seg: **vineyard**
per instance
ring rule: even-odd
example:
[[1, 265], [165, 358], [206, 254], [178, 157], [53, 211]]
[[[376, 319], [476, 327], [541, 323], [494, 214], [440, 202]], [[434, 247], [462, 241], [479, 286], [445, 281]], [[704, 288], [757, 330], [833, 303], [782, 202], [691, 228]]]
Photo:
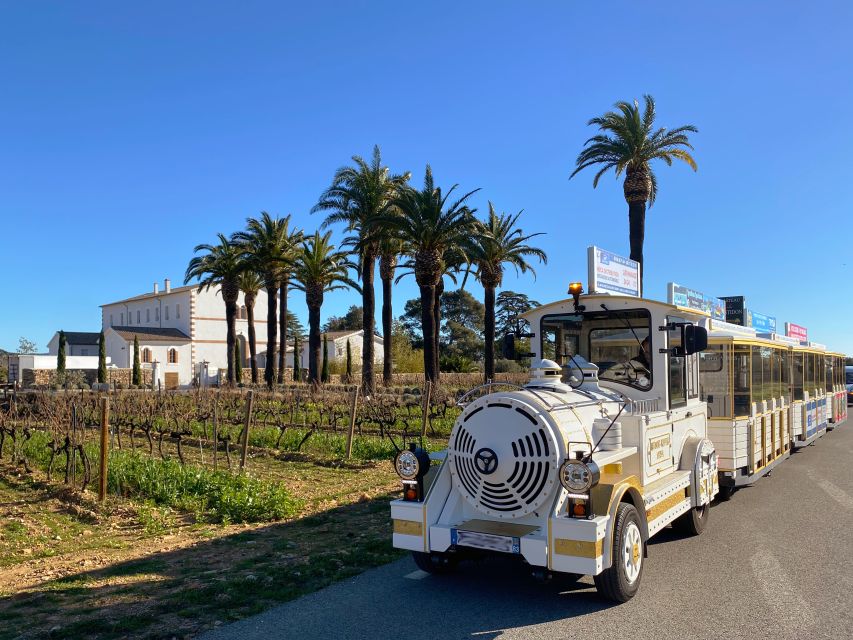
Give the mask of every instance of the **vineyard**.
[[48, 482], [61, 483], [76, 491], [92, 490], [100, 484], [100, 439], [105, 397], [107, 401], [107, 494], [140, 498], [191, 513], [210, 522], [253, 522], [277, 520], [295, 515], [298, 506], [282, 479], [281, 466], [291, 460], [308, 460], [321, 465], [373, 464], [393, 458], [396, 451], [415, 439], [432, 449], [445, 443], [457, 413], [456, 400], [460, 392], [438, 388], [425, 395], [421, 388], [409, 387], [361, 398], [356, 387], [313, 388], [307, 385], [274, 392], [211, 390], [188, 392], [147, 392], [125, 391], [104, 395], [85, 391], [64, 393], [38, 392], [7, 397], [0, 412], [0, 458], [28, 472], [37, 470], [45, 474]]

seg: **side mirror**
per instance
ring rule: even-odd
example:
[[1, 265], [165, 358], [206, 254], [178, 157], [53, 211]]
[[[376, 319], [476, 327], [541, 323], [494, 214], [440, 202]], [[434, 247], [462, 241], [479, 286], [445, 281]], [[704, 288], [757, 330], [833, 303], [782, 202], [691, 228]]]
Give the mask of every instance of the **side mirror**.
[[502, 347], [502, 358], [509, 360], [516, 360], [515, 338], [515, 334], [511, 333], [506, 333], [503, 338]]
[[708, 346], [708, 336], [706, 328], [691, 324], [685, 324], [682, 328], [682, 346], [683, 354], [677, 355], [691, 355], [706, 350]]

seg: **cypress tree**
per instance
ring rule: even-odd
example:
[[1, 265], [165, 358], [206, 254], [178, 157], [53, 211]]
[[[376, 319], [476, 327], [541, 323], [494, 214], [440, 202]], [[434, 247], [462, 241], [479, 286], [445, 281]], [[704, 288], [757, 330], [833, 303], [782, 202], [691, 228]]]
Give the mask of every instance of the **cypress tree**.
[[324, 334], [323, 339], [323, 352], [322, 357], [321, 380], [322, 383], [329, 383], [329, 374], [328, 351], [328, 345], [327, 334]]
[[349, 340], [347, 340], [346, 347], [346, 379], [348, 383], [352, 381], [352, 357], [351, 344]]
[[60, 383], [64, 380], [66, 368], [66, 337], [64, 332], [62, 329], [59, 333], [59, 341], [57, 359], [57, 377]]
[[138, 336], [134, 335], [133, 354], [132, 378], [131, 383], [133, 385], [140, 386], [142, 377], [140, 360]]
[[104, 332], [101, 330], [99, 338], [98, 368], [97, 379], [98, 383], [106, 383], [107, 380], [106, 354]]
[[238, 385], [242, 384], [242, 361], [240, 344], [239, 340], [235, 340], [234, 355], [235, 376], [235, 380]]
[[301, 381], [301, 375], [299, 358], [300, 352], [300, 348], [298, 335], [294, 335], [294, 344], [293, 367], [293, 380], [297, 382]]

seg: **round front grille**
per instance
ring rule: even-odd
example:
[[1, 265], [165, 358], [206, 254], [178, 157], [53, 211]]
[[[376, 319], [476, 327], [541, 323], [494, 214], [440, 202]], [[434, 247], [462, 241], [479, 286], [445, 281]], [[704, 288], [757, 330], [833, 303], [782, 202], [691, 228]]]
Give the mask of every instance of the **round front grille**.
[[478, 401], [467, 407], [455, 424], [448, 448], [451, 471], [455, 485], [467, 501], [479, 511], [495, 517], [514, 518], [526, 515], [537, 509], [551, 494], [556, 482], [559, 452], [552, 429], [529, 405], [511, 398]]

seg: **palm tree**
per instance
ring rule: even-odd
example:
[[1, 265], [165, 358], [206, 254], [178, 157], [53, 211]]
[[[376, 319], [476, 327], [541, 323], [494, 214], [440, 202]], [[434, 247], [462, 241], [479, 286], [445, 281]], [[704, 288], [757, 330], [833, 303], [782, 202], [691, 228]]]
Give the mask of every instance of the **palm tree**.
[[254, 308], [258, 292], [263, 288], [263, 282], [260, 277], [255, 271], [247, 269], [241, 273], [239, 280], [239, 288], [243, 291], [247, 317], [248, 329], [248, 342], [250, 358], [251, 376], [251, 380], [252, 384], [258, 384], [258, 371], [256, 355], [256, 336], [254, 314]]
[[[282, 310], [281, 318], [287, 318], [287, 282], [295, 251], [302, 238], [302, 231], [289, 229], [290, 217], [274, 218], [267, 212], [261, 212], [261, 218], [248, 218], [246, 230], [234, 234], [232, 239], [240, 245], [242, 256], [262, 278], [267, 295], [267, 348], [264, 377], [266, 383], [271, 389], [275, 381], [275, 368], [278, 326], [277, 319], [278, 308], [277, 297], [280, 285], [284, 295], [281, 306]], [[286, 349], [286, 324], [281, 335], [282, 354]]]
[[482, 223], [482, 231], [475, 236], [468, 250], [468, 257], [476, 268], [475, 274], [485, 290], [485, 381], [494, 380], [495, 300], [495, 290], [501, 286], [504, 270], [503, 264], [509, 264], [522, 274], [530, 271], [535, 276], [535, 272], [525, 257], [532, 256], [547, 264], [547, 257], [543, 250], [527, 244], [530, 239], [543, 233], [525, 235], [516, 224], [522, 212], [513, 215], [496, 213], [493, 205], [490, 201], [488, 219]]
[[687, 149], [693, 149], [686, 134], [699, 132], [694, 125], [686, 125], [670, 130], [663, 128], [653, 130], [655, 122], [655, 102], [651, 95], [644, 95], [645, 107], [641, 116], [638, 101], [631, 103], [620, 101], [614, 105], [618, 112], [611, 111], [590, 120], [588, 124], [597, 126], [602, 133], [588, 139], [576, 160], [576, 167], [570, 178], [585, 168], [594, 165], [602, 165], [593, 179], [594, 189], [607, 170], [614, 169], [617, 177], [625, 173], [623, 188], [624, 196], [629, 206], [629, 224], [630, 258], [642, 265], [645, 225], [646, 203], [651, 206], [655, 203], [657, 192], [657, 178], [650, 165], [651, 160], [659, 159], [671, 166], [674, 159], [684, 161], [696, 172], [698, 166]]
[[382, 284], [382, 323], [383, 345], [383, 382], [385, 386], [390, 386], [392, 382], [393, 365], [392, 346], [392, 328], [393, 318], [392, 295], [392, 285], [396, 268], [398, 263], [398, 256], [402, 253], [403, 247], [402, 241], [389, 233], [380, 240], [379, 247], [380, 258], [379, 263], [379, 271]]
[[352, 156], [353, 166], [344, 166], [337, 170], [330, 185], [321, 195], [318, 203], [313, 207], [312, 212], [323, 211], [330, 212], [323, 223], [323, 227], [340, 222], [345, 224], [350, 235], [344, 243], [354, 248], [358, 255], [358, 271], [362, 284], [363, 329], [362, 366], [362, 386], [365, 394], [372, 393], [374, 386], [374, 356], [375, 308], [374, 272], [381, 229], [375, 222], [379, 217], [386, 215], [397, 193], [403, 188], [410, 177], [409, 173], [395, 175], [382, 165], [380, 147], [376, 145], [370, 162], [359, 156]]
[[348, 270], [357, 266], [348, 259], [348, 252], [334, 250], [335, 246], [330, 242], [331, 231], [322, 236], [317, 232], [304, 242], [296, 258], [293, 273], [293, 288], [305, 292], [309, 315], [309, 383], [318, 384], [320, 380], [319, 360], [320, 354], [320, 314], [325, 292], [348, 287], [352, 287], [358, 290], [358, 285], [348, 277]]
[[237, 303], [240, 289], [239, 284], [240, 275], [245, 268], [245, 263], [242, 258], [242, 248], [221, 233], [218, 235], [219, 243], [215, 245], [203, 244], [194, 247], [194, 253], [206, 252], [192, 258], [186, 271], [184, 283], [188, 284], [191, 279], [197, 279], [199, 292], [219, 285], [225, 305], [227, 329], [227, 378], [229, 385], [235, 382], [234, 365], [234, 355], [235, 351]]
[[431, 167], [427, 164], [423, 188], [419, 191], [411, 188], [403, 189], [394, 202], [400, 213], [396, 216], [386, 216], [379, 222], [398, 231], [404, 240], [407, 253], [413, 257], [415, 278], [420, 290], [424, 349], [424, 367], [426, 380], [438, 381], [435, 311], [436, 288], [441, 281], [446, 268], [444, 257], [449, 248], [461, 246], [474, 227], [473, 210], [464, 203], [479, 189], [467, 193], [453, 203], [447, 202], [458, 185], [454, 185], [444, 194], [434, 183]]

